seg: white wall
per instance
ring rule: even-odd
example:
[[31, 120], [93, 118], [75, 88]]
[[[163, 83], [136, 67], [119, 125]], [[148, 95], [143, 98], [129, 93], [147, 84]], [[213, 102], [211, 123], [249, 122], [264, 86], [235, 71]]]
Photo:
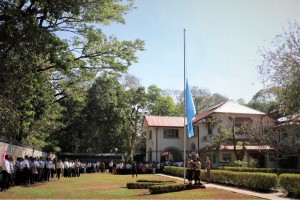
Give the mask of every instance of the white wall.
[[48, 154], [39, 150], [36, 150], [32, 148], [27, 147], [23, 147], [11, 144], [6, 143], [4, 142], [0, 142], [0, 147], [1, 159], [5, 152], [6, 152], [7, 155], [11, 156], [16, 159], [18, 157], [25, 157], [25, 155], [29, 156], [38, 157], [46, 157], [48, 156], [52, 158], [55, 158], [55, 154]]

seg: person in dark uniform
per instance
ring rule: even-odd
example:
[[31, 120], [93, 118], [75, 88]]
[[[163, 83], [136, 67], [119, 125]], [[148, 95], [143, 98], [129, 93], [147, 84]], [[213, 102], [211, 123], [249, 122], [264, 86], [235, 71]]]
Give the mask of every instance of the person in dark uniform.
[[132, 170], [131, 168], [132, 176], [133, 178], [135, 174], [136, 178], [137, 176], [138, 167], [136, 162], [133, 162], [132, 165]]

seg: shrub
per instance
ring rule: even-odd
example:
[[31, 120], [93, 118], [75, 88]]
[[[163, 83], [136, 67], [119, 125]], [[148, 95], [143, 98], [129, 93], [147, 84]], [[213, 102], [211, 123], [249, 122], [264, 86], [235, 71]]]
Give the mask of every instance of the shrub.
[[161, 184], [163, 183], [148, 182], [130, 182], [132, 183], [127, 183], [127, 188], [130, 189], [148, 189], [152, 186], [160, 184]]
[[281, 186], [282, 187], [287, 191], [289, 196], [291, 196], [300, 197], [300, 175], [298, 174], [281, 174], [279, 177], [279, 182]]
[[185, 188], [186, 187], [182, 184], [171, 184], [167, 185], [155, 185], [150, 187], [149, 190], [151, 194], [157, 194], [171, 192], [179, 191], [183, 191]]
[[[243, 172], [239, 172], [224, 170], [211, 170], [211, 177], [210, 181], [212, 182], [224, 184], [228, 184], [257, 190], [266, 191], [267, 191], [274, 187], [278, 186], [278, 176], [274, 173]], [[183, 177], [183, 172], [184, 168], [178, 167], [171, 167], [167, 166], [169, 167], [165, 167], [165, 172], [171, 175], [178, 176], [175, 174], [180, 174], [180, 177]], [[201, 172], [200, 177], [201, 180], [206, 180], [204, 172]], [[238, 171], [241, 168], [230, 168]], [[257, 169], [255, 168], [246, 168], [249, 169]], [[178, 171], [181, 170], [180, 172]]]
[[212, 170], [211, 173], [211, 181], [217, 183], [228, 184], [243, 187], [249, 188], [257, 190], [267, 191], [274, 187], [276, 187], [278, 183], [278, 178], [276, 174], [267, 173], [241, 172], [236, 172], [221, 170]]
[[144, 180], [140, 179], [142, 180], [137, 180], [137, 182], [131, 182], [127, 183], [127, 188], [130, 189], [148, 189], [152, 186], [156, 185], [160, 185], [167, 184], [176, 183], [176, 181], [172, 181], [156, 180]]
[[176, 183], [176, 181], [172, 181], [160, 180], [149, 180], [139, 179], [141, 180], [137, 180], [137, 182], [145, 182], [160, 183]]
[[171, 175], [179, 177], [184, 177], [184, 168], [182, 167], [166, 166], [165, 165], [164, 172], [166, 174]]
[[275, 173], [279, 175], [283, 173], [294, 173], [292, 174], [300, 173], [300, 171], [299, 170], [289, 169], [283, 169], [277, 168], [279, 169], [273, 168], [255, 168], [239, 167], [224, 167], [221, 169], [225, 170], [239, 172], [256, 172], [271, 173]]

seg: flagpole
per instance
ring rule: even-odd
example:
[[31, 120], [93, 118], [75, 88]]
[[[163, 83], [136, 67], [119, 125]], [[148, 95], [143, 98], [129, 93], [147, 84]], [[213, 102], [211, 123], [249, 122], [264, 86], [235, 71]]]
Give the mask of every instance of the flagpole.
[[186, 173], [186, 169], [185, 171], [186, 165], [186, 137], [187, 133], [186, 128], [186, 115], [187, 117], [186, 112], [186, 86], [185, 88], [186, 84], [186, 55], [185, 55], [186, 53], [185, 46], [186, 48], [185, 43], [185, 34], [186, 30], [184, 28], [184, 153], [183, 157], [184, 161], [184, 183], [185, 185]]

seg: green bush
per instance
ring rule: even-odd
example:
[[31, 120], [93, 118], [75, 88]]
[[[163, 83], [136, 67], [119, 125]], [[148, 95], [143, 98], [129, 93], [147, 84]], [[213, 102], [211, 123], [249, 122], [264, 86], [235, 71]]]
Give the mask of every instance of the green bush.
[[176, 181], [172, 181], [156, 180], [144, 180], [140, 179], [142, 180], [137, 180], [137, 182], [131, 182], [127, 183], [127, 188], [130, 189], [148, 189], [152, 186], [157, 185], [162, 185], [167, 184], [176, 183]]
[[282, 187], [288, 192], [289, 196], [291, 196], [300, 197], [300, 174], [281, 174], [279, 177], [279, 182], [281, 186]]
[[182, 167], [166, 166], [165, 165], [164, 172], [166, 174], [167, 174], [179, 177], [184, 177], [184, 170], [183, 172], [184, 168]]
[[147, 180], [142, 179], [135, 181], [138, 182], [145, 182], [160, 183], [176, 183], [176, 181], [172, 181], [160, 180]]
[[243, 187], [249, 188], [257, 190], [267, 191], [274, 187], [278, 186], [278, 177], [276, 174], [268, 173], [243, 172], [236, 172], [221, 170], [212, 170], [211, 173], [211, 181], [217, 183], [228, 184]]
[[152, 186], [160, 184], [161, 184], [163, 183], [148, 182], [130, 182], [132, 183], [127, 183], [127, 188], [130, 189], [148, 189]]
[[[212, 182], [224, 184], [228, 184], [257, 190], [266, 191], [267, 191], [274, 187], [278, 186], [278, 176], [274, 173], [268, 173], [246, 172], [239, 172], [224, 170], [211, 170], [211, 177], [210, 181]], [[170, 174], [168, 175], [179, 176], [176, 174], [180, 174], [180, 177], [183, 177], [183, 172], [184, 168], [177, 167], [173, 167], [167, 166], [169, 167], [165, 167], [165, 173]], [[204, 172], [201, 172], [200, 177], [201, 180], [206, 180]], [[237, 170], [240, 168], [235, 168], [233, 169]], [[253, 168], [247, 168], [250, 169], [255, 169]]]
[[149, 190], [151, 194], [157, 194], [170, 192], [183, 191], [185, 188], [186, 187], [182, 184], [170, 184], [168, 185], [155, 185], [150, 187]]
[[271, 173], [275, 173], [279, 175], [283, 173], [291, 173], [295, 174], [300, 173], [300, 171], [298, 170], [291, 169], [269, 168], [256, 168], [240, 167], [224, 167], [221, 169], [225, 170], [239, 172], [254, 172]]

